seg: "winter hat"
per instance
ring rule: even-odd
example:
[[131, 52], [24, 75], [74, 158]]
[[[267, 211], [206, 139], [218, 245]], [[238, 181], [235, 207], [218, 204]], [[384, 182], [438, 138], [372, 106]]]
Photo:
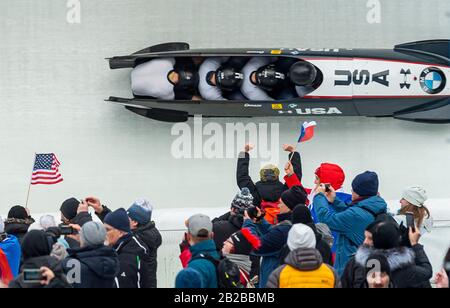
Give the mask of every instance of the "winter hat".
[[249, 255], [252, 250], [258, 249], [261, 245], [261, 243], [258, 237], [251, 233], [251, 232], [248, 228], [244, 228], [230, 236], [231, 241], [232, 240], [234, 247], [234, 254], [247, 255]]
[[66, 200], [61, 204], [60, 210], [65, 218], [70, 221], [70, 220], [74, 219], [77, 215], [78, 208], [80, 203], [80, 201], [75, 198], [71, 198]]
[[385, 250], [394, 248], [400, 246], [400, 239], [401, 239], [398, 226], [394, 223], [390, 222], [382, 222], [376, 225], [372, 233], [373, 242], [374, 244], [374, 248], [379, 249], [385, 249]]
[[[197, 214], [192, 216], [188, 219], [187, 224], [189, 234], [190, 234], [196, 237], [206, 237], [212, 232], [213, 226], [213, 225], [209, 217], [205, 215], [201, 214]], [[206, 231], [206, 234], [205, 232], [201, 231]]]
[[391, 270], [388, 259], [387, 260], [386, 256], [380, 253], [372, 253], [367, 260], [366, 265], [366, 276], [371, 272], [385, 273], [389, 276], [391, 276]]
[[32, 230], [27, 233], [24, 237], [22, 243], [22, 252], [25, 260], [36, 257], [45, 256], [49, 256], [51, 252], [53, 243], [51, 238], [45, 234], [45, 232], [41, 230]]
[[131, 206], [128, 210], [127, 213], [129, 217], [133, 220], [137, 222], [141, 225], [146, 225], [151, 221], [152, 211], [152, 207], [149, 202], [145, 199], [137, 199]]
[[245, 209], [253, 205], [253, 199], [254, 199], [250, 192], [250, 190], [246, 187], [245, 187], [241, 189], [241, 190], [234, 198], [231, 204], [232, 209], [233, 208], [240, 209]]
[[203, 288], [202, 279], [201, 274], [196, 270], [192, 268], [188, 268], [181, 270], [178, 274], [175, 283], [175, 288]]
[[4, 233], [4, 227], [5, 227], [4, 225], [4, 221], [2, 217], [0, 215], [0, 234], [3, 233]]
[[91, 221], [86, 223], [85, 223], [82, 228], [80, 234], [81, 241], [84, 245], [82, 246], [86, 247], [89, 246], [91, 247], [100, 246], [104, 244], [106, 237], [106, 230], [102, 223]]
[[330, 163], [323, 163], [316, 169], [315, 173], [320, 180], [321, 183], [328, 183], [336, 190], [340, 189], [342, 186], [345, 180], [345, 174], [343, 170], [339, 165]]
[[288, 234], [287, 244], [290, 250], [293, 251], [299, 248], [305, 249], [312, 248], [316, 248], [316, 237], [313, 231], [310, 227], [303, 224], [294, 224], [290, 230]]
[[40, 218], [39, 223], [43, 230], [46, 230], [51, 227], [56, 227], [57, 225], [53, 216], [51, 215], [45, 215]]
[[262, 182], [275, 181], [279, 179], [280, 172], [278, 167], [272, 164], [267, 164], [269, 165], [265, 165], [260, 171], [260, 179]]
[[306, 224], [312, 224], [313, 222], [311, 212], [306, 206], [301, 204], [296, 207], [295, 208], [292, 213], [292, 223], [295, 224], [299, 223]]
[[402, 199], [403, 198], [404, 199], [413, 205], [417, 206], [418, 207], [423, 207], [424, 203], [427, 199], [427, 194], [424, 188], [423, 188], [419, 186], [412, 186], [407, 188], [403, 191]]
[[104, 223], [107, 224], [116, 229], [127, 233], [131, 232], [129, 218], [125, 209], [121, 208], [117, 210], [106, 215], [105, 220], [104, 218]]
[[289, 209], [294, 210], [295, 207], [300, 204], [305, 204], [305, 203], [307, 199], [307, 195], [305, 191], [302, 187], [298, 186], [295, 186], [290, 189], [286, 191], [281, 195], [281, 199], [283, 202]]
[[352, 190], [360, 196], [365, 197], [376, 196], [378, 192], [379, 184], [377, 173], [369, 171], [367, 171], [363, 173], [356, 176], [352, 183]]
[[22, 219], [24, 220], [28, 218], [29, 218], [29, 216], [25, 208], [17, 205], [18, 206], [13, 206], [10, 210], [8, 214], [8, 218]]

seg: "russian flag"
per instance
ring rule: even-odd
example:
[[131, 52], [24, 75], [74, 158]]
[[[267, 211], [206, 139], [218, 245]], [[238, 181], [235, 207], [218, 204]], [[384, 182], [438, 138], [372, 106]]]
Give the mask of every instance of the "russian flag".
[[317, 124], [315, 121], [310, 121], [312, 122], [304, 122], [301, 127], [301, 131], [300, 136], [298, 140], [298, 143], [305, 142], [313, 138], [314, 134], [314, 129]]

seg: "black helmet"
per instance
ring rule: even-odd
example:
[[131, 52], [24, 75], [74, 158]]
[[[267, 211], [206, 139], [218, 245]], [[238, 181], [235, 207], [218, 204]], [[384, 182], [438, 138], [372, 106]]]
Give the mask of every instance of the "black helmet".
[[179, 80], [178, 85], [183, 88], [188, 89], [190, 89], [197, 88], [199, 81], [199, 77], [198, 72], [186, 70], [180, 70], [177, 72], [179, 76]]
[[261, 88], [265, 90], [270, 91], [279, 86], [284, 81], [286, 77], [285, 74], [276, 70], [274, 65], [269, 65], [259, 69], [256, 73], [256, 84]]
[[298, 86], [310, 86], [313, 84], [317, 77], [317, 70], [314, 65], [308, 62], [300, 61], [293, 64], [290, 69], [289, 75], [291, 82]]
[[222, 90], [228, 91], [232, 91], [237, 88], [241, 85], [244, 78], [244, 75], [239, 71], [235, 69], [230, 67], [231, 68], [219, 68], [216, 72], [216, 86]]

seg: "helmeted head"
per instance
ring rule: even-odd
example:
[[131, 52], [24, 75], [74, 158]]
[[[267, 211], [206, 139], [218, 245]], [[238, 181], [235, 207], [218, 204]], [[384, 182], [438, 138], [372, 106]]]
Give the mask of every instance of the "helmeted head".
[[181, 87], [186, 89], [190, 89], [197, 88], [199, 83], [199, 77], [198, 72], [187, 70], [181, 70], [177, 71], [179, 78], [177, 85]]
[[308, 62], [300, 61], [293, 64], [290, 69], [289, 75], [291, 82], [298, 86], [312, 86], [317, 77], [317, 70], [314, 65]]
[[216, 86], [222, 90], [223, 91], [232, 91], [239, 88], [243, 82], [244, 76], [241, 72], [233, 68], [229, 67], [225, 68], [219, 68], [216, 72]]
[[267, 91], [271, 91], [278, 87], [283, 83], [286, 78], [286, 76], [284, 73], [277, 71], [274, 65], [269, 65], [259, 69], [256, 73], [256, 85], [261, 88]]

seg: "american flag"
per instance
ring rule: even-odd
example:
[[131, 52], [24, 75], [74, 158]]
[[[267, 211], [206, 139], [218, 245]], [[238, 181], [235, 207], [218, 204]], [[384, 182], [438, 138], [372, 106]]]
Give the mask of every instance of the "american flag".
[[44, 185], [50, 185], [58, 183], [64, 181], [59, 171], [60, 163], [53, 152], [49, 154], [36, 154], [31, 181], [31, 185], [43, 184]]

